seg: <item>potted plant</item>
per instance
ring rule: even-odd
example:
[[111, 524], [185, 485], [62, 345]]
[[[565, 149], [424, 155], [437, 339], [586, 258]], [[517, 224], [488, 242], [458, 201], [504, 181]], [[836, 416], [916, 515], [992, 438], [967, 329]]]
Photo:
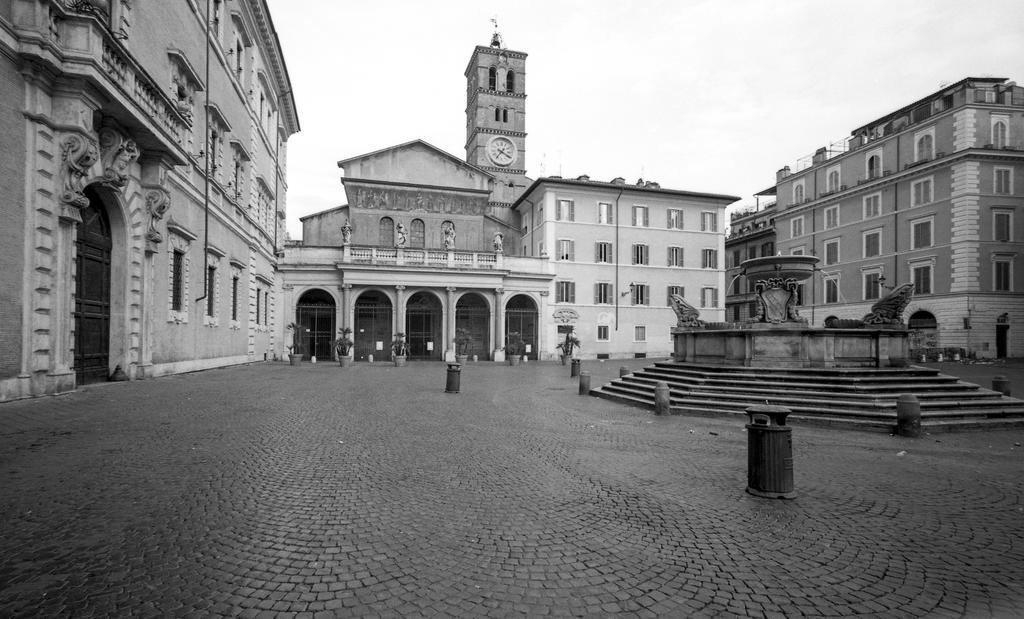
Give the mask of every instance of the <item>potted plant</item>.
[[394, 364], [395, 366], [400, 367], [405, 366], [408, 353], [408, 347], [404, 333], [396, 333], [391, 346]]
[[574, 351], [581, 348], [581, 344], [579, 339], [572, 331], [566, 334], [564, 341], [557, 346], [559, 352], [562, 365], [566, 365], [568, 359], [573, 357]]
[[472, 339], [467, 330], [462, 328], [456, 329], [456, 335], [454, 340], [456, 360], [457, 363], [464, 364], [468, 362], [468, 353], [469, 345]]
[[297, 323], [293, 322], [287, 325], [285, 329], [292, 331], [292, 344], [287, 346], [289, 353], [289, 361], [291, 365], [297, 365], [301, 360], [302, 355], [300, 354], [299, 335], [301, 328]]
[[513, 331], [508, 334], [508, 342], [505, 348], [506, 356], [508, 364], [514, 366], [519, 365], [525, 352], [525, 345], [519, 332]]
[[350, 327], [344, 327], [339, 332], [339, 336], [334, 342], [334, 346], [340, 366], [347, 367], [351, 365], [353, 359], [350, 355], [352, 347], [355, 344], [351, 338], [352, 330]]

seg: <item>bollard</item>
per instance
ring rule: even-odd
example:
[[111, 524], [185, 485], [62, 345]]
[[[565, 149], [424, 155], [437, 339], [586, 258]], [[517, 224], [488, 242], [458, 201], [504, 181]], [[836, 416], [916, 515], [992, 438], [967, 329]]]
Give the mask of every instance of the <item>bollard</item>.
[[670, 391], [666, 382], [657, 382], [655, 389], [655, 415], [664, 415], [670, 413]]
[[624, 377], [630, 374], [628, 367], [624, 366], [619, 367], [619, 378]]
[[1005, 375], [997, 375], [993, 377], [992, 384], [992, 390], [999, 392], [1008, 397], [1011, 396], [1011, 392], [1008, 380]]
[[781, 406], [757, 405], [745, 409], [751, 420], [745, 427], [748, 435], [748, 483], [746, 491], [750, 494], [764, 498], [796, 499], [793, 478], [792, 428], [786, 425], [786, 418], [792, 411]]
[[580, 375], [581, 363], [580, 359], [573, 359], [571, 363], [571, 370], [570, 377], [577, 377]]
[[461, 364], [455, 363], [449, 363], [448, 366], [445, 393], [459, 393], [460, 388]]
[[581, 371], [579, 377], [579, 395], [588, 395], [590, 390], [591, 378], [591, 371]]
[[921, 434], [921, 413], [919, 400], [914, 394], [902, 394], [897, 398], [896, 415], [897, 419], [896, 430], [896, 435], [905, 437], [918, 438]]

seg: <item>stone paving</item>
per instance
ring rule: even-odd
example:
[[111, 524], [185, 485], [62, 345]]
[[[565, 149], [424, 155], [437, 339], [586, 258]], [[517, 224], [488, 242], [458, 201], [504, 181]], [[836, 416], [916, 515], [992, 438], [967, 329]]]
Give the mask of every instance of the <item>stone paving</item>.
[[[804, 427], [795, 429], [796, 501], [764, 500], [746, 494], [746, 431], [733, 420], [664, 417], [579, 394], [566, 366], [533, 363], [519, 367], [470, 363], [462, 374], [462, 393], [445, 394], [445, 364], [412, 362], [406, 368], [362, 364], [346, 369], [324, 364], [260, 364], [126, 384], [100, 385], [69, 395], [0, 405], [0, 616], [504, 616], [508, 615], [753, 616], [1017, 617], [1024, 614], [1024, 431], [955, 434], [917, 439]], [[621, 362], [588, 363], [595, 386], [615, 375]]]

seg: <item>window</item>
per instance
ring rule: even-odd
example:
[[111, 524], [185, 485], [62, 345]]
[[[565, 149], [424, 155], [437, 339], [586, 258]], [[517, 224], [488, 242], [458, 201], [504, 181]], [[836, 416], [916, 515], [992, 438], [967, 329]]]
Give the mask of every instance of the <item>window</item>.
[[645, 284], [634, 284], [631, 286], [632, 292], [632, 305], [650, 305], [650, 301], [649, 286]]
[[774, 242], [769, 241], [761, 245], [761, 256], [770, 256], [774, 254]]
[[994, 193], [1006, 195], [1013, 193], [1012, 182], [1012, 168], [1002, 167], [996, 167], [994, 170]]
[[497, 123], [501, 121], [501, 109], [496, 107], [494, 110], [494, 119]]
[[1005, 258], [996, 258], [993, 263], [993, 268], [994, 278], [993, 287], [995, 291], [1000, 291], [1007, 292], [1012, 291], [1012, 260]]
[[556, 220], [574, 221], [574, 202], [571, 200], [558, 200], [556, 208]]
[[912, 282], [914, 286], [914, 295], [932, 294], [932, 267], [931, 263], [910, 264]]
[[508, 113], [508, 109], [503, 107], [502, 112], [502, 122], [507, 123], [509, 118]]
[[379, 236], [378, 243], [380, 247], [395, 247], [395, 228], [394, 221], [389, 217], [382, 217], [379, 221]]
[[833, 278], [825, 278], [824, 283], [825, 303], [838, 303], [838, 292], [839, 288], [837, 279]]
[[174, 311], [182, 311], [184, 304], [184, 270], [185, 256], [184, 252], [175, 249], [172, 254], [171, 287], [171, 309]]
[[704, 231], [717, 232], [717, 213], [713, 212], [701, 212], [701, 230]]
[[636, 325], [634, 328], [634, 341], [639, 342], [646, 342], [646, 325]]
[[494, 67], [490, 67], [488, 71], [488, 90], [496, 90], [497, 86], [497, 69]]
[[917, 206], [929, 203], [933, 201], [932, 190], [932, 178], [924, 179], [912, 183], [912, 205]]
[[934, 128], [933, 128], [924, 133], [919, 133], [915, 134], [915, 161], [925, 161], [933, 158], [934, 154]]
[[839, 205], [829, 207], [824, 210], [825, 222], [825, 228], [830, 229], [838, 227], [839, 223]]
[[232, 279], [232, 285], [231, 320], [236, 322], [238, 319], [238, 293], [239, 277], [235, 275]]
[[270, 325], [268, 320], [269, 312], [269, 290], [263, 292], [264, 297], [263, 310], [263, 318], [264, 324]]
[[215, 314], [215, 302], [216, 266], [207, 266], [207, 272], [206, 307], [206, 316], [213, 317]]
[[866, 174], [868, 179], [874, 179], [880, 177], [882, 174], [881, 164], [882, 166], [881, 151], [874, 151], [866, 158]]
[[718, 307], [718, 288], [704, 287], [701, 291], [701, 308], [713, 308]]
[[1012, 211], [997, 211], [993, 210], [993, 241], [1007, 242], [1012, 240]]
[[872, 257], [880, 255], [881, 235], [881, 230], [872, 230], [863, 233], [863, 257], [866, 258]]
[[683, 211], [679, 209], [667, 209], [667, 228], [672, 229], [684, 229], [683, 220]]
[[632, 247], [632, 263], [635, 264], [645, 265], [649, 264], [649, 247], [644, 244], [634, 244]]
[[515, 91], [515, 75], [514, 71], [507, 71], [506, 80], [506, 92], [511, 93]]
[[933, 245], [932, 230], [932, 218], [911, 221], [912, 239], [911, 248], [916, 249], [930, 247]]
[[834, 239], [824, 242], [824, 249], [825, 259], [824, 261], [826, 265], [833, 265], [839, 263], [839, 259], [840, 239]]
[[863, 298], [865, 301], [870, 300], [874, 300], [880, 298], [880, 283], [879, 278], [881, 274], [880, 271], [875, 271], [863, 272]]
[[560, 239], [558, 242], [558, 259], [562, 261], [574, 261], [574, 241], [566, 239]]
[[256, 301], [255, 321], [257, 325], [261, 324], [261, 305], [262, 291], [258, 286], [256, 289], [255, 301]]
[[[742, 261], [742, 250], [734, 250], [732, 254], [732, 267], [738, 267]], [[756, 252], [756, 247], [747, 249], [750, 251]], [[755, 255], [750, 257], [756, 257]]]
[[803, 246], [799, 246], [791, 249], [791, 255], [804, 255], [805, 253], [805, 247]]
[[605, 224], [614, 224], [613, 217], [612, 203], [598, 203], [598, 223]]
[[798, 284], [795, 289], [795, 305], [804, 305], [806, 297], [806, 288], [805, 284]]
[[803, 225], [804, 221], [802, 215], [801, 217], [797, 217], [791, 220], [791, 237], [795, 238], [803, 235]]
[[423, 221], [419, 219], [413, 219], [411, 223], [410, 248], [425, 248], [425, 225]]
[[680, 267], [684, 267], [683, 256], [683, 247], [668, 247], [668, 266]]
[[613, 289], [611, 283], [600, 282], [595, 284], [594, 304], [613, 304]]
[[672, 299], [673, 295], [678, 295], [683, 298], [685, 295], [684, 287], [680, 286], [667, 286], [667, 300], [666, 305], [672, 306]]
[[803, 179], [793, 184], [793, 204], [802, 204], [805, 200], [805, 192], [804, 183]]
[[864, 219], [876, 217], [880, 215], [880, 210], [881, 194], [873, 194], [863, 198], [863, 215]]
[[609, 341], [609, 327], [606, 325], [597, 325], [597, 341]]
[[992, 139], [992, 145], [996, 148], [1005, 148], [1008, 144], [1008, 117], [1000, 115], [993, 115], [991, 127]]
[[827, 192], [836, 192], [840, 190], [841, 185], [840, 168], [837, 166], [829, 169], [827, 173]]
[[575, 303], [575, 283], [571, 281], [556, 281], [556, 303]]
[[649, 227], [648, 207], [635, 205], [632, 208], [632, 225], [639, 227]]
[[595, 262], [600, 263], [612, 263], [612, 244], [609, 242], [597, 242], [595, 245]]
[[709, 269], [718, 269], [718, 251], [715, 249], [702, 249], [702, 268]]

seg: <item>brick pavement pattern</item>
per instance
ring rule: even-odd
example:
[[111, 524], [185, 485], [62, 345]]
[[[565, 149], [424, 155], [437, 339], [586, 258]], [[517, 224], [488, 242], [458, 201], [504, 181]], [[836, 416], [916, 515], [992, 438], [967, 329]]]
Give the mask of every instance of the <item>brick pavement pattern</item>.
[[[649, 412], [579, 395], [566, 366], [533, 363], [518, 367], [471, 363], [463, 370], [460, 394], [444, 394], [446, 365], [416, 362], [404, 368], [362, 364], [346, 369], [323, 363], [315, 365], [260, 364], [133, 383], [95, 386], [71, 395], [0, 405], [0, 616], [504, 616], [508, 615], [757, 616], [1016, 617], [1024, 613], [1024, 514], [1021, 431], [946, 435], [918, 439], [801, 427], [794, 434], [797, 500], [761, 500], [746, 494], [746, 435], [734, 420], [654, 416]], [[596, 386], [618, 374], [614, 362], [586, 364]]]

